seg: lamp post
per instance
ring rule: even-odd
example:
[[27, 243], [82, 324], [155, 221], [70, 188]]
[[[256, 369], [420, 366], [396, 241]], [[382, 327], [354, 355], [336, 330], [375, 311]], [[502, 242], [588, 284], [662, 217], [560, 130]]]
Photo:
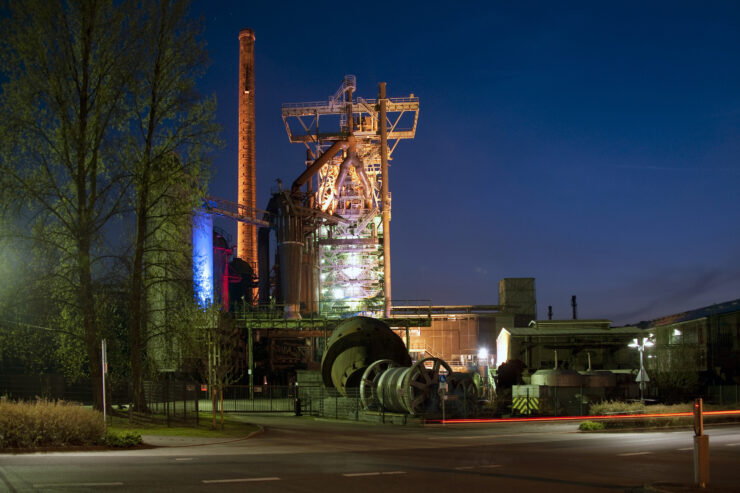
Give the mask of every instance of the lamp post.
[[645, 382], [650, 381], [644, 366], [644, 353], [646, 348], [654, 346], [654, 342], [649, 338], [653, 335], [651, 333], [649, 337], [637, 338], [633, 339], [633, 342], [627, 346], [638, 349], [640, 356], [640, 369], [636, 379], [640, 385], [640, 399], [644, 404], [644, 394]]

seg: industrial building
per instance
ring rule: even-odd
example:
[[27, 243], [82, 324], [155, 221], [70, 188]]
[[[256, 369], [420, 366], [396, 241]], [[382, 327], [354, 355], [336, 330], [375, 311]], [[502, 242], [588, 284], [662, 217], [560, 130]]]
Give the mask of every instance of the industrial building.
[[[639, 365], [638, 353], [627, 346], [634, 340], [654, 334], [657, 351], [668, 355], [657, 359], [668, 368], [680, 361], [678, 347], [692, 345], [694, 370], [726, 380], [739, 379], [738, 360], [740, 333], [737, 301], [629, 327], [613, 327], [609, 320], [578, 320], [574, 296], [572, 320], [538, 320], [534, 277], [501, 279], [497, 305], [404, 305], [393, 302], [391, 259], [391, 199], [388, 163], [400, 141], [414, 139], [419, 115], [418, 96], [388, 97], [385, 83], [380, 81], [376, 98], [359, 97], [356, 77], [346, 74], [333, 94], [322, 101], [283, 103], [281, 114], [289, 142], [305, 147], [305, 159], [297, 162], [294, 182], [274, 192], [263, 210], [256, 207], [255, 100], [255, 34], [247, 28], [239, 33], [239, 138], [237, 204], [210, 196], [194, 222], [194, 278], [197, 296], [202, 305], [219, 304], [232, 313], [248, 340], [249, 380], [290, 382], [297, 370], [321, 370], [322, 360], [339, 358], [340, 387], [360, 381], [363, 369], [374, 368], [377, 386], [382, 372], [399, 373], [392, 366], [427, 360], [435, 370], [457, 375], [471, 371], [491, 380], [492, 374], [480, 368], [494, 369], [507, 361], [521, 361], [524, 381], [531, 382], [537, 372], [556, 370], [578, 372], [611, 371], [631, 376]], [[350, 316], [370, 317], [387, 325], [403, 344], [410, 360], [395, 356], [394, 362], [377, 365], [363, 356], [337, 356], [330, 343], [335, 327]], [[212, 226], [212, 215], [226, 216], [238, 222], [236, 248]], [[332, 387], [332, 370], [323, 368], [325, 384]], [[342, 367], [342, 358], [356, 358], [350, 367]], [[409, 409], [417, 404], [407, 401], [394, 407]], [[374, 327], [369, 333], [389, 334]], [[375, 403], [374, 389], [366, 398]]]

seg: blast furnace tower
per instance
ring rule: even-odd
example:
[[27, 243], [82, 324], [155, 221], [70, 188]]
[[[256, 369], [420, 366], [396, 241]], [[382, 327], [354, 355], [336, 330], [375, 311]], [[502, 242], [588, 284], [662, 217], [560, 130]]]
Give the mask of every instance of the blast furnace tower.
[[[255, 39], [254, 32], [250, 29], [242, 29], [239, 34], [239, 70], [238, 123], [238, 205], [240, 215], [252, 216], [256, 206], [255, 115], [254, 104], [255, 100], [254, 79], [254, 47]], [[257, 234], [255, 225], [245, 222], [239, 222], [237, 233], [237, 256], [249, 264], [257, 275]]]
[[414, 139], [418, 119], [419, 101], [413, 94], [400, 98], [386, 98], [385, 83], [380, 83], [378, 99], [355, 98], [356, 77], [347, 74], [338, 90], [325, 101], [283, 104], [282, 115], [290, 142], [304, 144], [307, 149], [306, 169], [293, 184], [291, 191], [294, 196], [303, 197], [303, 204], [325, 218], [315, 231], [318, 259], [319, 311], [325, 315], [335, 312], [356, 312], [388, 317], [390, 313], [390, 224], [391, 198], [388, 188], [388, 163], [400, 139]]

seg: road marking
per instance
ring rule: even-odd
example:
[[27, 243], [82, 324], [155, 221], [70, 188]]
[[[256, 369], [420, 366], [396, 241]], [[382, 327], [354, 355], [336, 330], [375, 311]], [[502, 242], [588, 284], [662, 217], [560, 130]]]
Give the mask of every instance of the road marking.
[[188, 458], [182, 457], [184, 458], [175, 458], [175, 461], [191, 461], [194, 459], [191, 457], [186, 457]]
[[485, 465], [467, 466], [463, 466], [455, 467], [456, 470], [470, 470], [476, 468], [496, 468], [501, 467], [501, 465], [495, 464], [488, 464], [490, 465]]
[[454, 435], [436, 436], [425, 437], [430, 440], [459, 439], [474, 439], [497, 438], [505, 438], [526, 436], [532, 434], [520, 433], [518, 434], [488, 434], [468, 436], [456, 436]]
[[651, 452], [635, 452], [631, 453], [625, 453], [617, 454], [620, 456], [629, 456], [644, 455], [651, 454]]
[[348, 477], [357, 477], [370, 476], [389, 475], [393, 475], [406, 474], [406, 471], [386, 471], [382, 472], [375, 472], [353, 473], [345, 473], [341, 475]]
[[125, 483], [121, 482], [103, 482], [101, 483], [46, 483], [32, 484], [33, 488], [63, 488], [86, 487], [93, 487], [116, 486], [121, 486]]
[[230, 483], [247, 482], [270, 481], [274, 481], [282, 479], [278, 477], [260, 477], [258, 478], [247, 478], [229, 479], [207, 480], [201, 481], [205, 484], [218, 483]]
[[693, 450], [693, 447], [686, 447], [677, 449], [679, 451], [686, 451]]

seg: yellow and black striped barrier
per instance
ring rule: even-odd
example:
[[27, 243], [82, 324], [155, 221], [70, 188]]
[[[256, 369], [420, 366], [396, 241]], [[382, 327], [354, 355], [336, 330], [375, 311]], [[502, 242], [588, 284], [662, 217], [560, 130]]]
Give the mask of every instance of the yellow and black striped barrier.
[[538, 412], [539, 408], [539, 397], [514, 397], [512, 403], [512, 411], [517, 412], [521, 414], [529, 414]]

